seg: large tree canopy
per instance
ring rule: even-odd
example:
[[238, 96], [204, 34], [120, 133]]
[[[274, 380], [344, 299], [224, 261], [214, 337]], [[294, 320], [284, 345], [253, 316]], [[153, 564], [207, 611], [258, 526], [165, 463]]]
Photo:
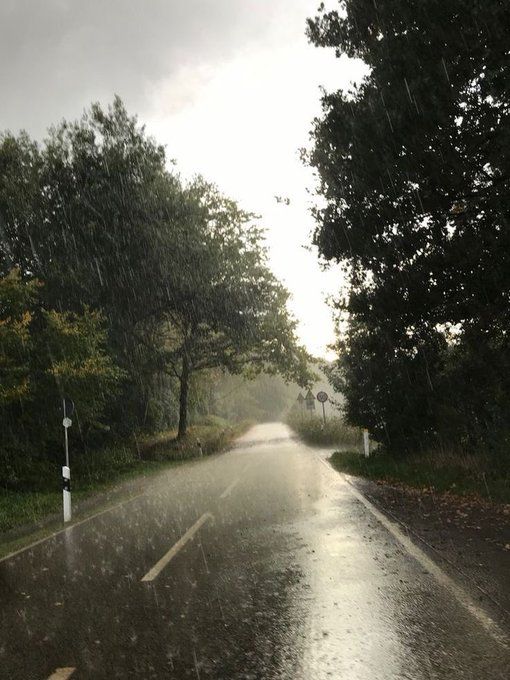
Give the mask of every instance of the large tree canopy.
[[177, 297], [186, 303], [170, 306], [167, 316], [169, 324], [162, 329], [165, 336], [166, 360], [172, 373], [178, 377], [181, 386], [179, 431], [182, 435], [186, 431], [187, 395], [190, 374], [195, 371], [221, 367], [233, 373], [246, 372], [254, 374], [263, 370], [267, 372], [277, 371], [289, 379], [304, 383], [311, 378], [307, 367], [307, 354], [298, 344], [294, 333], [295, 323], [289, 316], [286, 305], [288, 294], [269, 269], [263, 241], [263, 233], [253, 222], [253, 216], [239, 209], [236, 203], [220, 194], [215, 187], [198, 178], [185, 191], [191, 206], [192, 226], [185, 235], [181, 247], [187, 260], [186, 275], [174, 285]]
[[16, 265], [25, 277], [34, 275], [44, 282], [43, 299], [47, 308], [79, 312], [85, 304], [103, 313], [108, 321], [109, 341], [117, 361], [127, 372], [122, 410], [115, 416], [142, 419], [146, 408], [151, 376], [157, 369], [151, 340], [168, 297], [168, 272], [179, 268], [180, 260], [175, 255], [176, 234], [181, 227], [180, 202], [182, 193], [178, 179], [166, 172], [164, 152], [127, 113], [121, 101], [117, 99], [106, 113], [96, 104], [76, 123], [64, 122], [51, 130], [43, 146], [38, 146], [23, 134], [17, 138], [5, 134], [0, 149], [0, 225], [2, 236], [1, 270], [5, 273]]
[[[426, 444], [446, 434], [458, 441], [484, 438], [509, 417], [508, 380], [497, 368], [507, 364], [510, 299], [509, 158], [510, 6], [504, 2], [429, 0], [417, 3], [396, 0], [375, 3], [371, 0], [346, 0], [338, 10], [325, 11], [309, 22], [309, 36], [314, 43], [363, 60], [371, 68], [368, 77], [350, 93], [338, 92], [323, 96], [323, 115], [315, 124], [310, 162], [318, 171], [325, 206], [317, 210], [315, 241], [324, 257], [344, 262], [350, 274], [350, 289], [346, 309], [351, 323], [341, 345], [348, 413], [355, 423], [369, 427], [379, 439], [401, 449], [419, 441]], [[453, 426], [443, 427], [453, 402], [465, 416]], [[479, 372], [477, 352], [482, 351], [486, 372]], [[471, 379], [477, 381], [477, 388], [467, 388]]]
[[[108, 400], [110, 421], [122, 431], [151, 426], [150, 415], [164, 408], [153, 408], [155, 400], [169, 409], [180, 401], [179, 433], [186, 432], [189, 377], [198, 370], [220, 367], [233, 372], [275, 370], [290, 378], [307, 379], [306, 354], [298, 345], [294, 333], [295, 325], [286, 308], [288, 294], [269, 270], [262, 245], [263, 235], [249, 215], [201, 178], [186, 184], [167, 165], [164, 151], [127, 112], [118, 97], [107, 111], [94, 104], [77, 123], [64, 122], [52, 129], [43, 144], [35, 143], [25, 134], [0, 137], [0, 275], [7, 276], [14, 267], [25, 282], [35, 277], [44, 284], [39, 293], [48, 324], [56, 329], [59, 320], [76, 323], [82, 313], [100, 313], [106, 322], [109, 350], [124, 377], [120, 397]], [[22, 364], [18, 371], [13, 364], [11, 393], [24, 389]], [[62, 381], [70, 365], [62, 355], [59, 372]], [[163, 424], [175, 422], [176, 413], [170, 413]], [[22, 319], [15, 332], [24, 334]]]

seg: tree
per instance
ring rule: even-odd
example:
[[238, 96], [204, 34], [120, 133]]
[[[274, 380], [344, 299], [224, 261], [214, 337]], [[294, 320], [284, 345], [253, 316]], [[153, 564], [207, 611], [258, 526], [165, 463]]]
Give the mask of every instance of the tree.
[[18, 270], [14, 269], [6, 275], [0, 279], [0, 407], [4, 407], [17, 402], [26, 397], [30, 390], [29, 371], [29, 351], [31, 311], [36, 293], [37, 282], [33, 281], [23, 285]]
[[38, 402], [40, 403], [51, 394], [56, 395], [50, 400], [54, 403], [65, 395], [71, 396], [75, 404], [75, 412], [83, 436], [89, 428], [96, 426], [98, 421], [104, 413], [109, 402], [115, 400], [117, 393], [117, 385], [123, 374], [114, 364], [109, 354], [105, 351], [106, 341], [106, 331], [102, 313], [85, 308], [82, 313], [49, 311], [42, 311], [42, 329], [34, 343], [35, 353], [33, 364], [37, 364], [43, 372], [37, 384]]
[[25, 279], [35, 276], [45, 283], [41, 291], [43, 309], [65, 314], [100, 313], [107, 321], [109, 350], [124, 374], [121, 396], [109, 406], [111, 419], [121, 432], [151, 426], [150, 415], [159, 421], [174, 379], [179, 381], [180, 435], [186, 431], [189, 378], [195, 371], [220, 366], [236, 372], [249, 365], [251, 372], [271, 367], [291, 375], [305, 366], [304, 353], [296, 344], [293, 322], [286, 311], [287, 294], [267, 268], [259, 230], [247, 224], [251, 217], [201, 179], [185, 187], [177, 176], [167, 171], [164, 150], [149, 137], [134, 117], [130, 117], [118, 97], [107, 111], [94, 104], [77, 123], [64, 122], [52, 129], [41, 147], [23, 134], [17, 137], [7, 134], [0, 140], [0, 221], [3, 248], [0, 254], [0, 275], [17, 266]]
[[[485, 359], [494, 381], [486, 395], [510, 418], [507, 377], [497, 374], [496, 366], [508, 363], [510, 277], [509, 180], [510, 102], [507, 83], [510, 75], [507, 48], [510, 33], [510, 8], [506, 3], [451, 0], [410, 3], [399, 0], [377, 4], [369, 0], [347, 0], [340, 11], [321, 12], [307, 27], [312, 42], [363, 60], [371, 69], [367, 79], [350, 93], [332, 93], [323, 97], [323, 117], [315, 122], [310, 162], [318, 171], [325, 206], [317, 209], [315, 241], [324, 257], [344, 262], [350, 273], [350, 292], [344, 309], [350, 317], [350, 329], [342, 346], [349, 413], [354, 424], [371, 427], [382, 440], [397, 450], [440, 439], [441, 413], [453, 399], [460, 414], [463, 398], [473, 398], [473, 389], [461, 394], [451, 382], [453, 357], [473, 357], [476, 346], [486, 347]], [[485, 405], [477, 418], [477, 441], [486, 441], [493, 422], [492, 406]], [[466, 419], [455, 433], [448, 432], [457, 442], [465, 441]]]
[[71, 397], [75, 403], [78, 428], [84, 436], [89, 428], [96, 426], [104, 414], [107, 402], [116, 396], [116, 389], [122, 374], [105, 350], [106, 334], [103, 317], [99, 313], [84, 309], [81, 314], [41, 309], [42, 285], [37, 279], [23, 280], [18, 270], [14, 269], [0, 280], [0, 408], [2, 415], [2, 444], [8, 448], [14, 446], [22, 439], [29, 447], [36, 446], [43, 451], [46, 445], [55, 443], [61, 433], [61, 403], [64, 396]]
[[235, 202], [221, 195], [216, 188], [199, 178], [188, 187], [190, 225], [181, 242], [182, 256], [187, 258], [186, 275], [181, 281], [171, 281], [175, 304], [170, 303], [167, 315], [168, 323], [163, 329], [168, 367], [180, 382], [179, 437], [185, 436], [187, 426], [188, 396], [190, 377], [195, 372], [221, 367], [232, 373], [248, 372], [253, 375], [262, 371], [278, 372], [301, 383], [308, 382], [307, 353], [298, 345], [295, 335], [295, 322], [290, 318], [286, 306], [288, 294], [268, 268], [266, 254], [262, 244], [263, 232], [252, 223], [253, 216], [240, 210]]
[[278, 420], [285, 416], [290, 408], [294, 404], [299, 388], [296, 384], [284, 379], [281, 375], [273, 375], [261, 373], [248, 380], [242, 373], [233, 375], [220, 368], [201, 372], [196, 375], [198, 380], [192, 380], [190, 391], [190, 409], [213, 422], [217, 419], [225, 419], [230, 422], [236, 422], [250, 420], [261, 422]]
[[122, 406], [113, 419], [126, 420], [129, 427], [144, 423], [153, 379], [161, 368], [155, 340], [163, 311], [171, 295], [169, 271], [178, 281], [183, 275], [177, 248], [181, 228], [184, 223], [182, 193], [179, 180], [165, 169], [165, 151], [148, 136], [135, 118], [128, 115], [120, 99], [116, 98], [107, 112], [95, 103], [78, 123], [64, 122], [51, 130], [44, 144], [40, 147], [23, 134], [18, 137], [4, 135], [0, 145], [0, 223], [3, 247], [0, 256], [0, 272], [5, 273], [15, 266], [26, 276], [36, 276], [45, 283], [42, 293], [45, 308], [80, 312], [84, 304], [103, 313], [108, 322], [108, 341], [116, 360], [125, 372]]

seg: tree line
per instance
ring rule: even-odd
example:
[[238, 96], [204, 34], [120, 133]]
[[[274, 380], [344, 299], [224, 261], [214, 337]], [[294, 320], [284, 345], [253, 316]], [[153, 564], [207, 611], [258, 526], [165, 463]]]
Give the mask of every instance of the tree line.
[[483, 450], [508, 461], [510, 426], [510, 139], [510, 4], [496, 0], [423, 0], [419, 2], [358, 0], [345, 0], [338, 9], [322, 9], [308, 24], [308, 38], [315, 44], [364, 61], [370, 74], [350, 90], [326, 93], [322, 100], [322, 114], [314, 123], [310, 164], [316, 169], [323, 203], [317, 208], [314, 240], [325, 259], [343, 263], [349, 283], [335, 306], [339, 320], [338, 359], [332, 378], [346, 396], [346, 415], [351, 423], [368, 428], [375, 439], [400, 456], [412, 450], [451, 448], [474, 452]]
[[179, 437], [187, 434], [190, 386], [203, 371], [217, 370], [253, 375], [273, 371], [299, 382], [307, 381], [307, 354], [296, 340], [295, 325], [286, 308], [288, 293], [268, 268], [263, 233], [254, 217], [200, 176], [185, 183], [166, 158], [165, 152], [116, 98], [107, 110], [94, 103], [79, 122], [64, 122], [52, 128], [41, 145], [24, 133], [16, 135], [6, 132], [0, 138], [0, 405], [2, 421], [1, 449], [16, 454], [31, 452], [46, 455], [60, 438], [62, 397], [72, 398], [76, 406], [74, 436], [89, 446], [98, 444], [107, 436], [122, 436], [141, 430], [154, 430], [177, 425]]

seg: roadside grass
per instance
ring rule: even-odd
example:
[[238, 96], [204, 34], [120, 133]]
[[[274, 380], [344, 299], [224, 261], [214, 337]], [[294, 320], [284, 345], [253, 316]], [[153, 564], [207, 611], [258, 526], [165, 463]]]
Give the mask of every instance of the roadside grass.
[[510, 472], [503, 467], [495, 465], [485, 456], [470, 456], [449, 452], [439, 451], [421, 455], [414, 455], [401, 459], [397, 459], [384, 452], [377, 451], [368, 458], [355, 451], [337, 451], [331, 456], [330, 461], [335, 469], [355, 476], [359, 476], [378, 481], [382, 481], [395, 485], [416, 488], [426, 492], [448, 493], [461, 496], [474, 496], [497, 503], [510, 503]]
[[353, 447], [359, 446], [361, 442], [361, 433], [359, 429], [351, 427], [345, 424], [342, 418], [338, 417], [333, 417], [327, 418], [325, 424], [322, 418], [314, 415], [310, 416], [305, 414], [292, 414], [287, 418], [287, 423], [303, 441], [310, 445], [326, 447], [330, 446]]
[[[169, 430], [152, 437], [134, 438], [111, 446], [74, 455], [71, 450], [72, 495], [74, 503], [93, 498], [97, 494], [109, 491], [124, 482], [151, 475], [200, 455], [199, 440], [204, 455], [211, 455], [226, 449], [233, 440], [245, 432], [252, 423], [246, 422], [230, 426], [225, 421], [207, 422], [203, 425], [196, 425], [189, 428], [188, 436], [176, 442], [176, 431]], [[14, 470], [11, 482], [0, 489], [0, 542], [10, 540], [10, 535], [26, 527], [39, 525], [61, 512], [62, 501], [61, 482], [61, 466], [51, 461], [42, 459], [29, 462], [21, 461], [18, 469]]]
[[360, 429], [347, 426], [341, 418], [329, 418], [324, 425], [322, 417], [292, 414], [287, 421], [289, 425], [303, 441], [312, 446], [337, 447], [342, 450], [336, 451], [329, 460], [337, 470], [376, 481], [415, 488], [427, 492], [448, 493], [461, 496], [474, 496], [497, 503], [510, 504], [510, 470], [501, 463], [497, 464], [486, 455], [466, 455], [459, 452], [441, 450], [428, 452], [421, 455], [416, 454], [403, 458], [395, 458], [382, 450], [371, 446], [371, 454], [368, 459], [362, 453], [362, 437]]
[[228, 446], [231, 441], [248, 429], [251, 423], [247, 421], [233, 427], [229, 425], [227, 421], [217, 417], [207, 417], [203, 423], [189, 428], [186, 437], [180, 440], [176, 439], [176, 431], [166, 431], [153, 436], [142, 439], [138, 442], [138, 453], [141, 458], [155, 460], [184, 460], [202, 455], [210, 455], [219, 451]]

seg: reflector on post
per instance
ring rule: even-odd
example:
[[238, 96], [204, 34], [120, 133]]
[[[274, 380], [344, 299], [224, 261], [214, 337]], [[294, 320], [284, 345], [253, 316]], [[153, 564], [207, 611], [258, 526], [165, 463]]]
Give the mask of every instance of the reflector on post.
[[63, 493], [63, 506], [64, 522], [67, 522], [71, 520], [71, 491], [70, 472], [70, 468], [66, 465], [62, 467]]

